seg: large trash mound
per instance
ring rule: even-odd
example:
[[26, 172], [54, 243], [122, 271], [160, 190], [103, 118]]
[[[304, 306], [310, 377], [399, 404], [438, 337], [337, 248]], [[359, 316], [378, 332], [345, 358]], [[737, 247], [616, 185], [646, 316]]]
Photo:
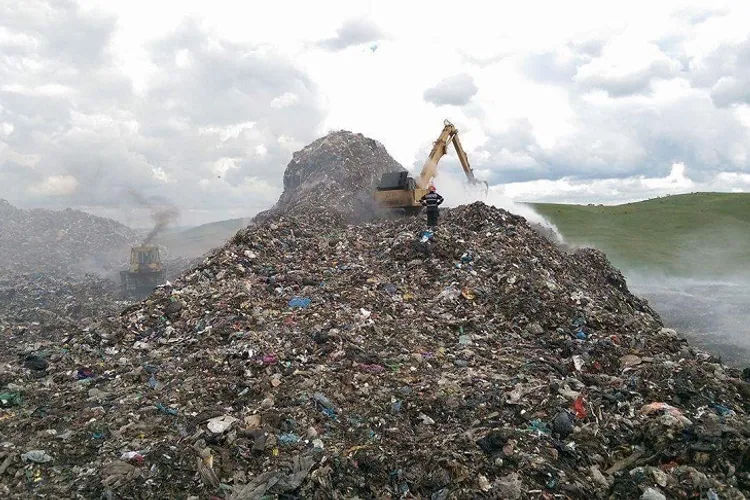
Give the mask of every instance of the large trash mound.
[[38, 341], [50, 341], [58, 346], [66, 343], [66, 339], [96, 322], [98, 318], [116, 314], [133, 301], [124, 301], [119, 297], [120, 287], [112, 281], [93, 275], [71, 275], [43, 274], [39, 273], [6, 277], [0, 276], [0, 363], [14, 359], [16, 347], [23, 344], [31, 344]]
[[339, 130], [318, 139], [294, 154], [284, 173], [283, 182], [283, 191], [276, 205], [271, 209], [255, 216], [254, 221], [264, 221], [280, 215], [314, 217], [321, 222], [351, 222], [364, 220], [372, 215], [374, 208], [371, 203], [372, 194], [383, 173], [407, 169], [393, 159], [381, 143], [362, 134]]
[[123, 262], [127, 263], [129, 254], [128, 247], [138, 241], [137, 235], [129, 228], [113, 220], [70, 209], [55, 211], [43, 209], [19, 209], [4, 200], [0, 200], [0, 256], [0, 271], [24, 273], [29, 272], [52, 272], [64, 274], [71, 272], [82, 274], [91, 271], [106, 271], [118, 266]]
[[28, 275], [0, 276], [0, 327], [4, 324], [37, 323], [42, 324], [56, 324], [60, 325], [64, 322], [71, 324], [100, 316], [104, 313], [115, 313], [117, 304], [128, 305], [117, 300], [121, 288], [112, 281], [95, 275], [73, 276], [63, 276], [37, 273]]
[[244, 229], [193, 271], [112, 319], [92, 325], [64, 343], [22, 344], [1, 370], [0, 493], [10, 498], [260, 498], [426, 498], [742, 498], [750, 490], [749, 387], [742, 374], [682, 342], [643, 301], [631, 294], [621, 273], [594, 249], [565, 254], [514, 214], [478, 203], [448, 211], [434, 234], [425, 231], [421, 219], [323, 226], [308, 218], [281, 217]]

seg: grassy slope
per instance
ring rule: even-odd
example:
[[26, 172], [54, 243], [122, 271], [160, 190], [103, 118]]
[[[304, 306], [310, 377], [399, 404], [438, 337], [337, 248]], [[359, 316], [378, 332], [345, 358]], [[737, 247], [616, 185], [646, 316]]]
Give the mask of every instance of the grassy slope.
[[605, 251], [614, 264], [627, 271], [633, 270], [684, 276], [730, 276], [750, 266], [750, 193], [695, 193], [672, 196], [616, 206], [594, 206], [551, 204], [530, 204], [542, 215], [555, 224], [568, 243], [594, 246]]
[[159, 243], [167, 247], [172, 255], [194, 257], [199, 256], [208, 251], [223, 244], [226, 240], [230, 238], [239, 230], [247, 226], [249, 219], [232, 219], [229, 220], [205, 224], [185, 230], [164, 234], [157, 239]]

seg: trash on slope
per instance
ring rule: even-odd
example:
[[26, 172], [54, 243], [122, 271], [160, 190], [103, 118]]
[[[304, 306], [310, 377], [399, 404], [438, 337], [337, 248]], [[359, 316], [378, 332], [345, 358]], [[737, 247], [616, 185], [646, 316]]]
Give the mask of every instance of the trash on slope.
[[[750, 487], [748, 472], [738, 465], [749, 452], [747, 400], [736, 388], [742, 375], [694, 349], [692, 360], [679, 355], [685, 346], [644, 303], [621, 287], [622, 276], [595, 250], [565, 255], [510, 213], [477, 204], [448, 211], [427, 255], [406, 242], [390, 245], [406, 228], [419, 238], [420, 221], [383, 221], [365, 226], [331, 226], [324, 240], [317, 225], [300, 219], [282, 220], [245, 229], [203, 265], [125, 311], [116, 322], [98, 324], [102, 337], [81, 335], [68, 341], [69, 351], [46, 368], [44, 378], [35, 378], [20, 358], [13, 381], [24, 386], [22, 408], [0, 422], [3, 435], [19, 453], [32, 446], [55, 457], [55, 464], [86, 461], [72, 484], [86, 498], [110, 490], [156, 497], [186, 491], [238, 498], [287, 493], [330, 496], [347, 491], [361, 496], [409, 493], [426, 498], [444, 491], [463, 497], [501, 491], [520, 498], [534, 491], [599, 498], [616, 493], [639, 497], [651, 489], [670, 496], [693, 489], [731, 499]], [[46, 468], [34, 491], [60, 492], [65, 479], [55, 469]], [[584, 308], [590, 333], [585, 341], [570, 338], [567, 327], [580, 308]], [[99, 441], [112, 453], [81, 455], [97, 426], [107, 430]], [[440, 291], [451, 285], [474, 290], [474, 299], [439, 300]], [[474, 256], [472, 273], [454, 265], [469, 250]], [[308, 297], [316, 307], [290, 309], [292, 297]], [[350, 243], [321, 254], [320, 245], [329, 238]], [[45, 414], [44, 428], [33, 434], [21, 431]], [[624, 367], [621, 358], [634, 352], [645, 362]], [[163, 314], [173, 299], [184, 304], [176, 316]], [[125, 451], [149, 449], [142, 459], [122, 459]], [[32, 491], [21, 479], [13, 481], [12, 491]], [[88, 367], [96, 377], [78, 379], [80, 367]], [[154, 375], [163, 387], [151, 391], [149, 381]], [[21, 462], [12, 463], [6, 472], [15, 475]], [[552, 278], [558, 286], [554, 293], [545, 283]], [[210, 449], [210, 461], [195, 450]], [[258, 257], [245, 260], [248, 248]]]
[[[329, 201], [347, 193], [349, 185], [307, 190], [289, 202], [300, 210], [261, 217], [198, 265], [143, 301], [64, 333], [64, 342], [47, 343], [17, 335], [19, 354], [49, 353], [49, 366], [41, 372], [24, 366], [22, 356], [3, 358], [0, 393], [23, 392], [23, 401], [0, 412], [1, 459], [9, 497], [150, 498], [260, 498], [277, 494], [307, 498], [579, 498], [744, 497], [750, 490], [750, 422], [747, 416], [750, 389], [742, 373], [689, 346], [663, 324], [646, 303], [630, 293], [622, 274], [611, 266], [601, 252], [589, 249], [566, 254], [514, 214], [478, 203], [446, 211], [431, 240], [422, 243], [424, 220], [381, 220], [349, 226]], [[36, 465], [16, 458], [30, 450], [43, 450], [55, 461]], [[300, 167], [315, 169], [321, 162], [306, 163], [306, 152], [295, 157]], [[289, 307], [294, 297], [310, 299], [310, 307]], [[173, 315], [165, 312], [176, 300], [183, 305]], [[97, 376], [78, 378], [82, 366]], [[315, 208], [304, 212], [306, 200], [314, 200]]]

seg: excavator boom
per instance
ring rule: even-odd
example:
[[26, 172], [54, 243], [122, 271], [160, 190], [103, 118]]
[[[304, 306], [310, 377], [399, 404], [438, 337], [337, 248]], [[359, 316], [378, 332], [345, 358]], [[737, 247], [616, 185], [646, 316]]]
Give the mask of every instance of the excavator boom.
[[447, 152], [448, 143], [452, 141], [457, 131], [454, 125], [447, 120], [445, 120], [443, 129], [438, 139], [434, 142], [433, 147], [423, 167], [417, 182], [418, 188], [426, 189], [431, 181], [437, 174], [437, 165], [440, 160]]
[[486, 182], [478, 181], [475, 177], [466, 153], [462, 146], [458, 136], [458, 129], [449, 121], [445, 119], [443, 131], [435, 142], [431, 151], [423, 167], [419, 177], [416, 181], [419, 188], [425, 189], [437, 174], [437, 165], [440, 160], [447, 152], [448, 144], [452, 142], [455, 149], [461, 165], [470, 184], [487, 184]]

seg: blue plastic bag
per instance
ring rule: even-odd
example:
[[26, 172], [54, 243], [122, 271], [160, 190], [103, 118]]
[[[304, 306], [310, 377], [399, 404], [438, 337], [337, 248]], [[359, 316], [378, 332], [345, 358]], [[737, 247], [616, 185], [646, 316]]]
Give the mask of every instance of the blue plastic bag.
[[288, 303], [289, 307], [294, 308], [307, 308], [311, 303], [311, 299], [304, 297], [294, 297]]

